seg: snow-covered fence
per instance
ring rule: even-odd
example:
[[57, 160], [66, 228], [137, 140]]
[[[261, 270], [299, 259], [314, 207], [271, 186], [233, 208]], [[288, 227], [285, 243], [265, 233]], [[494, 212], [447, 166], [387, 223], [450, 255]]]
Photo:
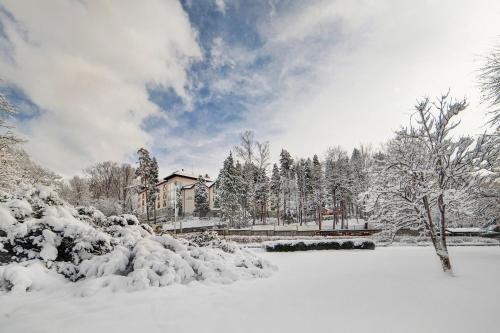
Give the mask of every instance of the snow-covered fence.
[[338, 236], [357, 237], [361, 237], [370, 236], [381, 231], [377, 229], [372, 230], [368, 229], [356, 230], [317, 230], [284, 230], [262, 229], [263, 230], [255, 229], [218, 229], [213, 231], [217, 232], [221, 236], [268, 236], [272, 237], [275, 236], [294, 237], [301, 236], [305, 237], [320, 236]]

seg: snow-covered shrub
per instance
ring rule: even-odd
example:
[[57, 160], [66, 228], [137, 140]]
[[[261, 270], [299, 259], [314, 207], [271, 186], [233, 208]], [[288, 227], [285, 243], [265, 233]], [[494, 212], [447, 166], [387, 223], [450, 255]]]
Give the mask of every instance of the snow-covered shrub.
[[301, 240], [287, 240], [264, 242], [263, 245], [264, 249], [269, 252], [286, 252], [301, 251], [318, 250], [363, 249], [367, 249], [371, 250], [375, 249], [375, 244], [372, 240], [366, 239], [326, 239], [322, 240], [306, 239]]
[[81, 220], [78, 212], [59, 199], [56, 193], [44, 186], [26, 186], [18, 190], [12, 197], [4, 199], [0, 204], [0, 236], [2, 256], [2, 263], [11, 262], [19, 262], [31, 259], [40, 259], [46, 261], [62, 261], [76, 265], [87, 258], [107, 252], [111, 250], [111, 236], [95, 228], [87, 222]]
[[196, 234], [195, 236], [190, 239], [191, 242], [199, 246], [209, 246], [219, 248], [225, 252], [234, 253], [238, 248], [236, 244], [234, 243], [227, 242], [219, 238], [217, 233], [212, 231], [208, 231], [200, 234]]
[[106, 218], [104, 214], [93, 206], [78, 206], [80, 207], [76, 207], [76, 209], [79, 215], [80, 220], [82, 220], [91, 224], [95, 225], [100, 226], [104, 225]]
[[136, 216], [129, 214], [123, 214], [116, 216], [117, 215], [109, 216], [107, 219], [107, 225], [119, 225], [123, 226], [132, 225], [138, 225], [140, 224]]
[[103, 220], [102, 213], [93, 209], [75, 209], [57, 197], [56, 193], [43, 186], [29, 186], [21, 189], [14, 195], [0, 198], [0, 290], [13, 290], [22, 291], [48, 288], [50, 282], [65, 283], [74, 282], [78, 284], [81, 294], [85, 295], [104, 287], [114, 290], [134, 290], [154, 286], [164, 286], [174, 283], [186, 283], [197, 280], [207, 280], [223, 283], [231, 282], [241, 278], [262, 277], [269, 275], [273, 267], [252, 253], [219, 239], [215, 234], [205, 235], [195, 241], [174, 238], [169, 235], [156, 235], [149, 225], [142, 224], [132, 215], [112, 216]]

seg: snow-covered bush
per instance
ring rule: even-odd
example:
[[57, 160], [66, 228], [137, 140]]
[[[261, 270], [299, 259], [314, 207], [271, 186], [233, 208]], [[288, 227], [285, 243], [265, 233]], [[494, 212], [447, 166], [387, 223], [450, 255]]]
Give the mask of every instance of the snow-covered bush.
[[136, 216], [129, 214], [120, 214], [122, 215], [114, 216], [109, 216], [107, 219], [107, 224], [110, 225], [119, 225], [123, 226], [132, 225], [138, 225], [140, 224]]
[[105, 224], [106, 218], [104, 214], [93, 206], [81, 206], [76, 208], [77, 211], [81, 220], [97, 226], [101, 226]]
[[44, 186], [25, 186], [13, 195], [0, 196], [0, 290], [13, 290], [22, 291], [48, 288], [52, 282], [57, 284], [75, 282], [79, 287], [80, 293], [84, 295], [105, 287], [115, 290], [134, 290], [154, 286], [165, 286], [174, 283], [186, 283], [197, 280], [207, 280], [223, 283], [231, 282], [241, 278], [262, 277], [269, 275], [273, 267], [250, 252], [221, 240], [214, 234], [203, 235], [192, 241], [174, 238], [168, 235], [156, 235], [148, 225], [140, 224], [135, 216], [127, 214], [105, 218], [95, 209], [75, 209], [60, 199], [55, 192]]
[[219, 238], [217, 233], [212, 231], [208, 231], [200, 234], [197, 234], [189, 240], [193, 243], [199, 246], [209, 246], [219, 248], [223, 250], [224, 252], [233, 253], [238, 250], [238, 246], [234, 243], [230, 243], [223, 240]]
[[375, 244], [372, 240], [366, 239], [325, 239], [323, 240], [307, 239], [301, 240], [285, 240], [265, 242], [263, 244], [264, 249], [269, 252], [289, 252], [298, 251], [321, 250], [334, 250], [365, 249], [371, 250], [375, 249]]

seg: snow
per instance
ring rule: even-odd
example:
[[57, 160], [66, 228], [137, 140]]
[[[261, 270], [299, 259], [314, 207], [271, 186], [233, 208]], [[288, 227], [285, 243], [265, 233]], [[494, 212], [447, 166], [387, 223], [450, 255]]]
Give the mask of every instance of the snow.
[[479, 233], [484, 232], [484, 230], [480, 228], [474, 227], [460, 227], [458, 228], [446, 228], [447, 231], [454, 233]]
[[196, 217], [190, 217], [179, 220], [174, 224], [173, 222], [169, 222], [162, 224], [162, 230], [167, 231], [180, 230], [180, 226], [182, 222], [182, 228], [213, 228], [223, 224], [220, 219], [216, 218], [206, 219], [200, 219]]
[[298, 238], [291, 240], [283, 240], [267, 241], [262, 243], [262, 248], [269, 252], [305, 251], [316, 250], [327, 250], [368, 249], [372, 250], [375, 249], [375, 244], [372, 240], [364, 238], [346, 239], [304, 239]]
[[433, 249], [429, 247], [387, 247], [369, 251], [321, 251], [282, 253], [258, 253], [280, 267], [276, 273], [265, 279], [242, 280], [228, 285], [194, 282], [184, 285], [173, 285], [167, 288], [151, 288], [131, 293], [114, 293], [104, 290], [89, 297], [74, 297], [70, 289], [46, 290], [30, 293], [11, 293], [0, 296], [0, 332], [57, 332], [61, 331], [82, 332], [232, 332], [370, 332], [443, 333], [498, 332], [498, 301], [500, 294], [498, 279], [500, 275], [500, 247], [463, 247], [450, 249], [455, 277], [443, 274]]
[[220, 239], [216, 234], [207, 233], [190, 241], [168, 235], [156, 235], [149, 225], [140, 224], [135, 216], [129, 215], [112, 216], [102, 221], [102, 215], [94, 210], [77, 210], [58, 198], [57, 194], [48, 187], [28, 187], [20, 190], [16, 197], [6, 196], [0, 200], [0, 270], [0, 292], [13, 292], [53, 289], [70, 289], [74, 295], [89, 296], [106, 288], [112, 291], [131, 291], [174, 284], [185, 284], [195, 281], [205, 281], [221, 283], [230, 283], [238, 280], [269, 276], [275, 268], [251, 252]]

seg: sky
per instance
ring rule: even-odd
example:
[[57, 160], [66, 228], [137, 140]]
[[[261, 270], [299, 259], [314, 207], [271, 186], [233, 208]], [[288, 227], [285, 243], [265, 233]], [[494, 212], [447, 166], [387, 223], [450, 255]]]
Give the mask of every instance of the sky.
[[285, 147], [294, 156], [322, 155], [328, 147], [340, 145], [348, 151], [360, 144], [371, 144], [375, 149], [403, 125], [407, 125], [417, 100], [426, 96], [434, 97], [448, 91], [457, 98], [468, 97], [470, 106], [462, 115], [461, 133], [476, 134], [485, 131], [487, 105], [482, 104], [476, 78], [484, 56], [500, 42], [500, 2], [493, 0], [467, 1], [463, 0], [421, 1], [399, 0], [280, 1], [206, 0], [89, 1], [79, 0], [28, 1], [0, 0], [0, 91], [6, 94], [19, 113], [12, 120], [26, 141], [25, 148], [38, 163], [69, 178], [94, 163], [106, 160], [135, 163], [137, 148], [146, 147], [158, 158], [161, 176], [181, 168], [215, 177], [229, 151], [238, 143], [239, 132], [252, 129], [257, 140], [270, 142], [273, 161], [278, 161], [280, 149]]

